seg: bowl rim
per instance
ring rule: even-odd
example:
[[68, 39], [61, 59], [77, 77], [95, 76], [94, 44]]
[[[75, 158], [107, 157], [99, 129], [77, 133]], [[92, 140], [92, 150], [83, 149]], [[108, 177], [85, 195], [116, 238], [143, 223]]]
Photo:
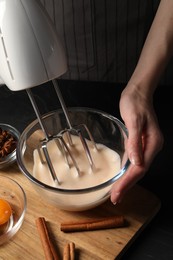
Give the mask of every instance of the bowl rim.
[[[38, 119], [36, 119], [30, 123], [24, 130], [21, 134], [18, 143], [16, 151], [16, 154], [18, 166], [22, 173], [33, 183], [42, 188], [43, 188], [52, 192], [56, 192], [68, 194], [82, 194], [90, 192], [95, 192], [93, 191], [99, 190], [108, 186], [114, 183], [126, 172], [131, 163], [129, 159], [125, 162], [124, 167], [110, 179], [98, 185], [93, 186], [83, 189], [65, 189], [57, 187], [50, 186], [38, 180], [31, 174], [27, 170], [24, 165], [22, 161], [22, 159], [20, 155], [21, 148], [21, 142], [23, 138], [23, 136], [27, 133], [29, 129], [33, 128], [38, 123]], [[77, 110], [82, 112], [86, 111], [94, 113], [101, 114], [105, 117], [108, 118], [117, 123], [118, 126], [122, 129], [126, 136], [127, 138], [128, 136], [128, 131], [124, 124], [117, 118], [115, 116], [111, 115], [108, 113], [98, 109], [85, 107], [68, 107], [68, 110], [74, 112]], [[42, 119], [49, 117], [55, 113], [63, 113], [62, 109], [58, 109], [49, 112], [42, 115]]]
[[27, 208], [27, 199], [26, 194], [23, 188], [17, 181], [12, 178], [8, 176], [3, 176], [5, 175], [0, 174], [0, 178], [2, 178], [7, 179], [18, 187], [21, 192], [21, 193], [23, 196], [24, 205], [22, 213], [17, 221], [13, 227], [8, 231], [4, 234], [0, 236], [0, 243], [4, 238], [4, 244], [6, 240], [9, 239], [15, 235], [21, 225], [22, 225], [23, 221]]

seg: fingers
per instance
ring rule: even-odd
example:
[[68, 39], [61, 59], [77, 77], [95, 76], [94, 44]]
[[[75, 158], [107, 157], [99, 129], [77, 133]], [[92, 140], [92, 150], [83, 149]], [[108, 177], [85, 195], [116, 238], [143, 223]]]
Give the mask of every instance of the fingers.
[[125, 193], [134, 185], [135, 185], [137, 181], [142, 178], [146, 170], [145, 168], [146, 166], [144, 163], [144, 152], [143, 147], [144, 147], [142, 134], [141, 133], [140, 128], [141, 122], [135, 122], [135, 125], [131, 120], [131, 124], [129, 127], [130, 131], [129, 136], [125, 145], [125, 148], [127, 151], [130, 162], [131, 160], [131, 164], [129, 167], [127, 171], [114, 185], [112, 189], [111, 196], [111, 200], [113, 204], [119, 203], [123, 198]]
[[131, 131], [127, 144], [127, 148], [126, 146], [128, 152], [128, 156], [130, 161], [133, 165], [140, 166], [143, 162], [143, 144], [142, 137], [141, 133], [137, 130], [136, 129], [133, 131]]
[[111, 200], [113, 204], [116, 204], [121, 202], [124, 196], [131, 187], [132, 187], [144, 176], [145, 170], [143, 166], [136, 166], [131, 164], [129, 167], [128, 171], [113, 185], [111, 193]]
[[[127, 171], [113, 186], [111, 193], [111, 200], [113, 204], [115, 204], [121, 202], [124, 196], [129, 189], [133, 186], [141, 179], [142, 179], [145, 174], [148, 170], [153, 160], [158, 153], [161, 149], [163, 145], [163, 137], [160, 131], [154, 131], [154, 129], [148, 137], [146, 133], [145, 138], [143, 137], [141, 143], [142, 141], [143, 152], [142, 150], [143, 156], [143, 160], [141, 164], [140, 165], [132, 164], [129, 167]], [[133, 141], [129, 146], [129, 150], [130, 145], [134, 145]], [[136, 148], [137, 152], [138, 148]]]
[[121, 116], [128, 131], [128, 138], [125, 144], [125, 148], [127, 151], [129, 159], [131, 163], [130, 167], [127, 171], [115, 184], [112, 189], [111, 196], [111, 200], [114, 204], [121, 201], [128, 190], [133, 186], [142, 178], [149, 168], [153, 160], [157, 154], [161, 149], [163, 145], [163, 137], [159, 127], [157, 117], [154, 110], [152, 101], [152, 97], [148, 98], [145, 91], [143, 92], [141, 88], [135, 87], [135, 85], [129, 85], [129, 87], [126, 87], [121, 96], [120, 103], [120, 110]]

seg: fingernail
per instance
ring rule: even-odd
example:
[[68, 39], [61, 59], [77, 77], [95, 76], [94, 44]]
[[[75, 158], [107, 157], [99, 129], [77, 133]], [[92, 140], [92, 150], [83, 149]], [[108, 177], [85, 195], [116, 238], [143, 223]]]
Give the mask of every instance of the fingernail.
[[113, 202], [113, 206], [114, 205], [121, 203], [122, 199], [118, 199], [120, 200]]
[[114, 206], [115, 205], [118, 203], [119, 203], [120, 199], [119, 200], [120, 194], [120, 192], [116, 192], [118, 193], [115, 193], [114, 201], [112, 202]]

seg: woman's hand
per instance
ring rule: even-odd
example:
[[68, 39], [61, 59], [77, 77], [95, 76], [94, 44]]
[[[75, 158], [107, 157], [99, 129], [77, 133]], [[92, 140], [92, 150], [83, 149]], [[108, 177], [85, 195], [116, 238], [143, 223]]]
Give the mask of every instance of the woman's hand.
[[115, 204], [121, 201], [125, 193], [137, 182], [142, 178], [149, 168], [153, 160], [157, 154], [161, 149], [163, 145], [163, 136], [160, 130], [155, 112], [153, 106], [152, 98], [147, 98], [139, 89], [132, 85], [127, 85], [127, 86], [122, 93], [120, 101], [120, 110], [121, 116], [128, 130], [129, 135], [126, 147], [131, 164], [128, 170], [116, 183], [113, 187], [111, 195], [111, 201]]

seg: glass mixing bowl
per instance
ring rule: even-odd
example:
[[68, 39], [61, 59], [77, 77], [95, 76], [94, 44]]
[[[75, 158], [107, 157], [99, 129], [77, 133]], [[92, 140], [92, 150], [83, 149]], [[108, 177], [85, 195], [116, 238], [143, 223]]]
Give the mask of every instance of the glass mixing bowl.
[[[112, 186], [127, 170], [130, 164], [127, 154], [125, 145], [128, 137], [127, 129], [121, 121], [105, 112], [88, 108], [78, 107], [76, 108], [68, 108], [70, 120], [72, 125], [76, 125], [85, 124], [89, 129], [96, 143], [102, 144], [118, 153], [120, 157], [120, 169], [114, 172], [113, 176], [95, 185], [91, 183], [89, 187], [77, 188], [61, 188], [61, 185], [57, 187], [55, 186], [49, 185], [39, 180], [34, 176], [33, 169], [34, 165], [33, 154], [34, 150], [40, 145], [40, 140], [41, 138], [39, 134], [41, 129], [38, 120], [33, 121], [22, 133], [19, 140], [17, 150], [17, 161], [20, 169], [23, 173], [33, 185], [43, 200], [61, 209], [71, 211], [81, 211], [90, 209], [95, 207], [106, 201], [110, 196]], [[67, 124], [65, 116], [61, 109], [49, 113], [42, 116], [43, 123], [46, 127], [47, 131], [50, 135], [54, 135], [58, 133], [63, 129], [67, 128]]]

